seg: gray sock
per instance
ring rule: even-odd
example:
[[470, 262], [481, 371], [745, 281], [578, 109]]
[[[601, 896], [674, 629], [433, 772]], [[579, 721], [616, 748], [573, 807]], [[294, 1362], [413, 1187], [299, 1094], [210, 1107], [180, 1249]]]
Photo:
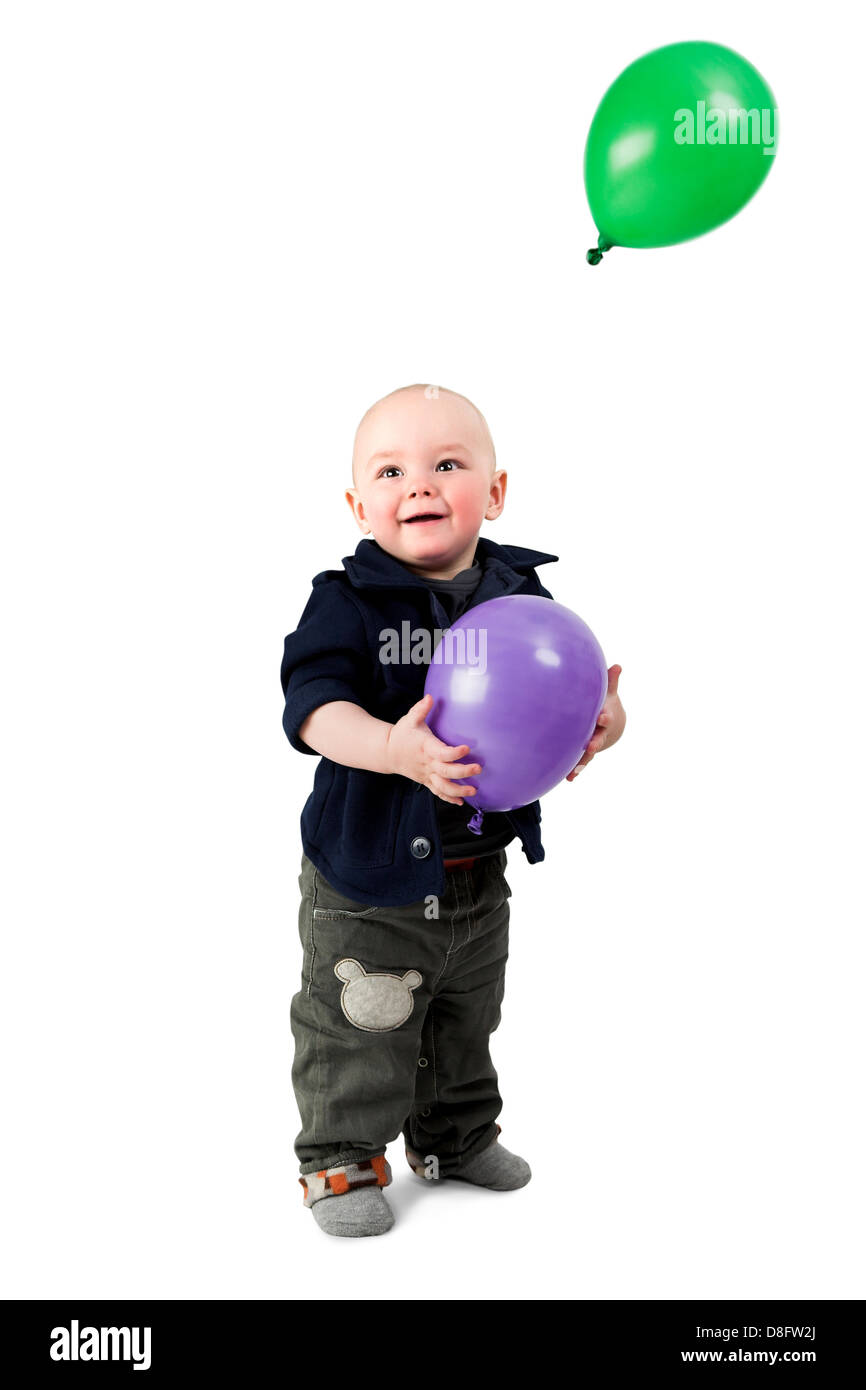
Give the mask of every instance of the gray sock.
[[380, 1187], [371, 1186], [353, 1189], [348, 1192], [318, 1200], [311, 1207], [314, 1218], [321, 1229], [334, 1236], [357, 1237], [379, 1235], [389, 1230], [394, 1223], [394, 1217]]
[[500, 1191], [513, 1190], [525, 1186], [531, 1179], [531, 1170], [527, 1162], [508, 1150], [497, 1139], [489, 1146], [466, 1161], [457, 1172], [444, 1176]]

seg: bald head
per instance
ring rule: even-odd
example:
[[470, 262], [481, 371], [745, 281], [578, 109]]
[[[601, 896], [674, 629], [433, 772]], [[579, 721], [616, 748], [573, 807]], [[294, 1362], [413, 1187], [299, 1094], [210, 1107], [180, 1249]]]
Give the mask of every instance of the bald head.
[[417, 383], [395, 390], [374, 403], [365, 413], [357, 428], [354, 441], [352, 463], [353, 484], [357, 488], [371, 454], [381, 448], [397, 449], [414, 446], [433, 432], [445, 432], [440, 443], [454, 445], [458, 440], [488, 459], [491, 479], [496, 470], [495, 448], [486, 420], [478, 408], [465, 396], [440, 386]]

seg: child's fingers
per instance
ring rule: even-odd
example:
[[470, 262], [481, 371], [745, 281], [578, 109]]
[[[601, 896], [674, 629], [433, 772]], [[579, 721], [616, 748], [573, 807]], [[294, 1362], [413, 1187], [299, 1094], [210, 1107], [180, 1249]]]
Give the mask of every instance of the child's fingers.
[[461, 799], [476, 795], [477, 787], [470, 785], [457, 787], [449, 778], [447, 774], [434, 773], [431, 782], [438, 794], [444, 793], [449, 796], [459, 796]]
[[448, 789], [451, 795], [458, 791], [463, 798], [476, 796], [478, 788], [471, 785], [462, 786], [458, 788], [444, 778], [442, 778], [440, 784]]
[[451, 804], [459, 805], [463, 805], [463, 799], [452, 794], [458, 789], [452, 787], [444, 779], [434, 776], [431, 780], [430, 787], [439, 798]]
[[429, 694], [424, 696], [409, 709], [405, 717], [411, 720], [412, 722], [420, 725], [425, 721], [430, 709], [433, 697]]
[[481, 765], [473, 763], [461, 764], [441, 763], [433, 769], [439, 775], [445, 778], [456, 779], [476, 776], [480, 774], [482, 770]]
[[470, 745], [450, 746], [436, 739], [438, 757], [445, 761], [452, 761], [457, 758], [465, 756], [469, 751]]

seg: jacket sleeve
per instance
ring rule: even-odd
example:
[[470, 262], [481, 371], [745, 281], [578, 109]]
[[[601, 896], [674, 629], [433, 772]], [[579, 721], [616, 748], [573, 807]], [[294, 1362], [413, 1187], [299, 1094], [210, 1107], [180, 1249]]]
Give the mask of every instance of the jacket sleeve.
[[368, 664], [366, 635], [362, 616], [349, 597], [344, 594], [337, 583], [325, 583], [314, 586], [296, 630], [286, 637], [281, 668], [281, 682], [285, 703], [282, 719], [284, 730], [291, 746], [301, 753], [320, 755], [300, 738], [299, 731], [306, 718], [319, 706], [334, 701], [347, 701], [366, 708], [370, 698], [370, 676]]

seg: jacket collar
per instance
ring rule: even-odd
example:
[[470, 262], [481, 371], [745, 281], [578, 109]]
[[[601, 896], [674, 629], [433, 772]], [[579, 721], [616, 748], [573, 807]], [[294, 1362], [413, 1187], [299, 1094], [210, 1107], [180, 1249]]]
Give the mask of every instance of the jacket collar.
[[[358, 543], [354, 556], [343, 557], [343, 565], [350, 581], [355, 588], [402, 587], [427, 589], [425, 581], [405, 568], [397, 559], [381, 548], [375, 540], [365, 538]], [[518, 588], [524, 573], [538, 565], [559, 560], [556, 555], [523, 547], [500, 545], [485, 537], [478, 536], [477, 553], [486, 577], [490, 574], [495, 577], [500, 590]]]

